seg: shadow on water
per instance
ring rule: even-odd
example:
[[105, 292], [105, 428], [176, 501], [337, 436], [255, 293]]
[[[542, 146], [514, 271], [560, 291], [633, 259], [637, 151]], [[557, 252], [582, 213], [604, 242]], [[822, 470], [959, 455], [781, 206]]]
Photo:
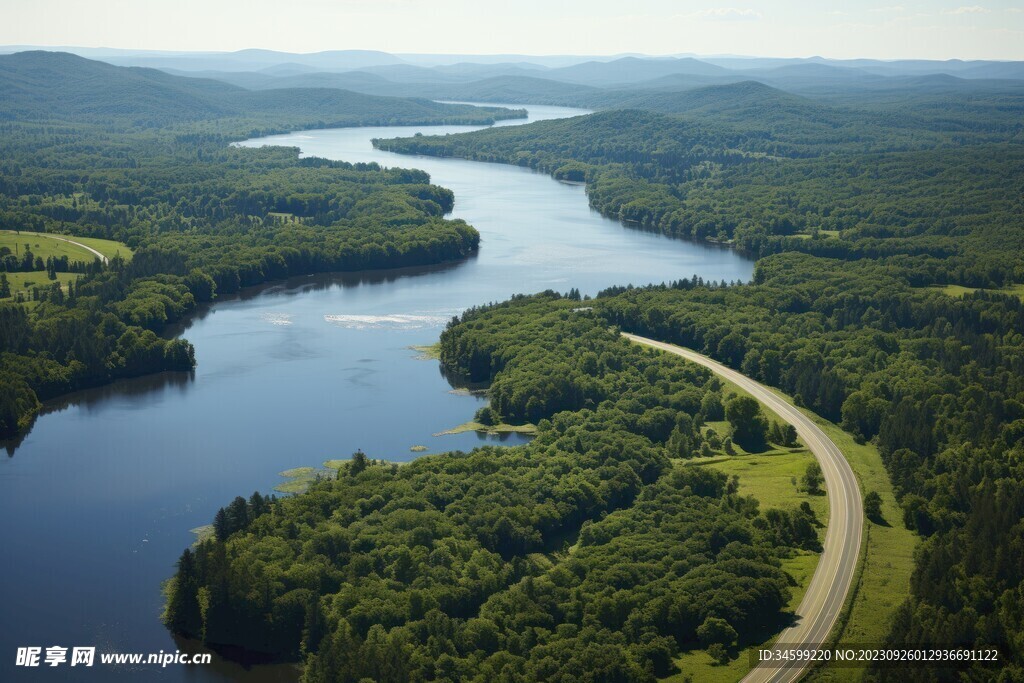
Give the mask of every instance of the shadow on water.
[[656, 226], [625, 218], [612, 214], [606, 214], [592, 207], [593, 211], [599, 215], [615, 220], [625, 229], [647, 234], [657, 235], [667, 240], [680, 241], [688, 243], [704, 249], [711, 250], [726, 251], [739, 254], [756, 260], [756, 255], [729, 243], [691, 237], [667, 232]]
[[[431, 158], [429, 165], [440, 185], [452, 188], [459, 200], [457, 215], [479, 228], [484, 246], [480, 256], [434, 266], [296, 277], [248, 288], [202, 308], [164, 333], [192, 338], [201, 364], [195, 374], [153, 375], [72, 394], [46, 404], [42, 427], [21, 444], [20, 456], [3, 462], [3, 514], [18, 523], [6, 525], [1, 539], [12, 560], [5, 567], [2, 618], [18, 625], [18, 631], [0, 635], [7, 653], [31, 635], [42, 643], [84, 642], [116, 626], [123, 651], [150, 651], [151, 647], [195, 649], [196, 643], [173, 642], [157, 620], [160, 582], [170, 575], [183, 547], [193, 539], [186, 529], [210, 522], [219, 506], [237, 494], [263, 488], [283, 469], [349, 453], [357, 446], [408, 461], [421, 456], [414, 443], [435, 452], [524, 443], [530, 435], [463, 432], [428, 438], [435, 431], [470, 419], [486, 397], [456, 389], [478, 388], [448, 373], [441, 382], [431, 367], [413, 363], [409, 345], [432, 343], [448, 314], [489, 300], [504, 301], [515, 292], [578, 288], [591, 294], [616, 283], [663, 281], [699, 273], [706, 279], [749, 278], [753, 264], [726, 252], [648, 238], [598, 215], [586, 205], [584, 188], [565, 187], [519, 168]], [[159, 677], [168, 683], [295, 682], [295, 667], [218, 649], [213, 665], [163, 670]], [[398, 162], [368, 146], [372, 129], [338, 130], [290, 136], [306, 153], [354, 161]], [[401, 317], [380, 325], [334, 325], [325, 314], [341, 318]], [[0, 680], [14, 680], [13, 659], [0, 662]], [[290, 328], [263, 315], [270, 310], [295, 323]], [[61, 672], [38, 672], [47, 680], [65, 680]], [[135, 680], [136, 672], [126, 671], [115, 680]], [[373, 387], [360, 386], [352, 380], [372, 378]]]
[[[479, 405], [485, 405], [488, 401], [487, 396], [488, 382], [473, 382], [465, 375], [447, 367], [442, 363], [438, 362], [438, 370], [441, 376], [454, 390], [476, 399]], [[503, 444], [511, 446], [523, 445], [532, 441], [535, 435], [530, 433], [473, 431], [481, 445], [488, 445]]]
[[[194, 380], [194, 372], [162, 372], [134, 378], [121, 379], [105, 385], [76, 391], [44, 402], [37, 418], [78, 406], [86, 412], [91, 412], [112, 398], [139, 398], [148, 395], [152, 396], [174, 390], [185, 392]], [[34, 425], [16, 438], [0, 440], [0, 448], [5, 450], [11, 458], [33, 429]], [[148, 402], [132, 403], [140, 410], [148, 408]]]
[[533, 440], [534, 434], [515, 432], [499, 432], [495, 433], [478, 431], [474, 432], [478, 440], [485, 443], [485, 445], [506, 444], [513, 446], [523, 445]]
[[180, 652], [192, 655], [201, 654], [213, 654], [212, 661], [203, 667], [210, 670], [221, 680], [227, 681], [244, 680], [248, 683], [298, 683], [302, 672], [298, 665], [291, 663], [266, 663], [264, 659], [236, 648], [226, 649], [214, 649], [204, 645], [199, 641], [174, 635], [173, 639], [176, 647]]
[[347, 289], [367, 285], [375, 285], [393, 282], [400, 279], [440, 273], [453, 270], [473, 261], [478, 257], [474, 253], [466, 258], [427, 266], [417, 266], [401, 268], [328, 273], [294, 277], [284, 280], [243, 289], [235, 298], [244, 301], [253, 299], [269, 291], [291, 295], [300, 295], [310, 292], [323, 291], [335, 288]]
[[438, 370], [440, 375], [454, 390], [467, 393], [482, 398], [486, 397], [486, 392], [489, 386], [489, 382], [473, 382], [464, 374], [455, 370], [451, 369], [438, 360]]
[[[338, 272], [295, 277], [266, 283], [241, 290], [235, 294], [201, 306], [187, 318], [165, 328], [162, 336], [169, 339], [181, 336], [196, 323], [206, 318], [217, 306], [225, 303], [252, 300], [269, 293], [295, 296], [337, 288], [346, 289], [390, 283], [400, 279], [435, 274], [453, 270], [476, 259], [475, 253], [463, 259], [427, 266], [348, 272]], [[66, 394], [44, 403], [38, 417], [75, 407], [81, 407], [88, 410], [112, 398], [135, 398], [174, 388], [185, 392], [194, 379], [193, 373], [177, 372], [165, 372], [133, 378], [123, 379], [107, 384]], [[16, 438], [0, 440], [0, 447], [11, 458], [33, 429], [34, 425]], [[139, 403], [139, 409], [146, 409], [147, 403]]]

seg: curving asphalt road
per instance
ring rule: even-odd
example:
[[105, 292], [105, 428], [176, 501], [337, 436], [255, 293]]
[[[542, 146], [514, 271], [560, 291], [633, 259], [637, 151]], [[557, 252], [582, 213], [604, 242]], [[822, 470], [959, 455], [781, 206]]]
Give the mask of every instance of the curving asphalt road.
[[[819, 562], [806, 593], [796, 611], [796, 623], [782, 631], [775, 642], [788, 647], [811, 647], [824, 643], [838, 618], [853, 581], [860, 551], [864, 519], [861, 495], [856, 477], [840, 450], [823, 431], [801, 412], [784, 401], [763, 385], [709, 358], [688, 349], [623, 332], [629, 340], [674, 354], [701, 365], [739, 386], [795, 427], [799, 436], [820, 463], [829, 497], [829, 522]], [[806, 671], [806, 666], [776, 666], [766, 665], [752, 669], [744, 679], [744, 683], [787, 683], [798, 680]]]

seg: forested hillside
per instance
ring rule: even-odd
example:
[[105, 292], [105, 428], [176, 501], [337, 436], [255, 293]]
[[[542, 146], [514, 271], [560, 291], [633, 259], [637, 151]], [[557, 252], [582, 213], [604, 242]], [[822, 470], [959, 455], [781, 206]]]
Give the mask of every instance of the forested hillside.
[[[162, 339], [163, 326], [188, 314], [199, 304], [267, 280], [308, 273], [425, 265], [462, 258], [477, 249], [478, 233], [464, 222], [444, 220], [454, 201], [450, 191], [431, 185], [423, 172], [300, 158], [294, 148], [239, 149], [228, 143], [260, 128], [285, 129], [299, 120], [314, 126], [327, 121], [361, 124], [490, 120], [495, 112], [332, 91], [278, 92], [256, 104], [250, 93], [224, 84], [172, 77], [156, 71], [122, 68], [53, 53], [29, 53], [0, 57], [0, 76], [5, 82], [0, 127], [0, 228], [120, 240], [134, 250], [134, 259], [57, 264], [62, 271], [74, 270], [80, 277], [63, 287], [57, 279], [45, 286], [0, 291], [0, 436], [11, 436], [27, 430], [42, 401], [71, 390], [148, 372], [192, 369], [195, 360], [188, 341]], [[24, 270], [24, 261], [4, 254], [0, 269]], [[227, 92], [236, 110], [219, 108]]]
[[[448, 366], [494, 382], [492, 410], [509, 419], [539, 419], [539, 435], [530, 445], [427, 456], [401, 466], [367, 460], [361, 453], [303, 494], [269, 503], [257, 494], [248, 502], [240, 498], [217, 515], [218, 534], [184, 553], [169, 591], [167, 620], [170, 627], [214, 645], [240, 646], [288, 660], [306, 658], [305, 682], [371, 679], [385, 683], [425, 680], [592, 681], [652, 681], [671, 672], [678, 652], [700, 648], [727, 662], [744, 645], [782, 627], [792, 582], [778, 562], [800, 548], [818, 548], [814, 514], [802, 508], [760, 510], [757, 501], [737, 495], [735, 482], [710, 469], [683, 463], [701, 449], [704, 420], [720, 418], [729, 399], [708, 372], [627, 343], [602, 318], [577, 302], [551, 293], [465, 313], [442, 336], [442, 359]], [[747, 420], [762, 432], [767, 422], [754, 406]]]
[[[503, 161], [539, 168], [564, 178], [587, 181], [591, 202], [603, 212], [639, 226], [689, 238], [726, 242], [759, 256], [754, 284], [712, 288], [691, 279], [639, 290], [612, 288], [590, 305], [608, 321], [630, 331], [694, 348], [781, 390], [880, 449], [904, 511], [901, 522], [924, 537], [908, 597], [890, 630], [892, 645], [1000, 645], [1006, 680], [1016, 680], [1024, 669], [1020, 607], [1024, 600], [1024, 382], [1024, 305], [1016, 293], [1024, 280], [1024, 159], [1020, 123], [1024, 107], [1011, 95], [981, 96], [962, 108], [954, 98], [940, 111], [937, 98], [912, 95], [859, 103], [865, 125], [851, 109], [766, 104], [763, 122], [756, 104], [698, 118], [617, 111], [509, 131], [497, 130], [444, 138], [379, 141], [389, 149]], [[933, 666], [875, 671], [882, 680], [960, 680], [958, 672]], [[992, 673], [979, 668], [968, 679], [984, 680]], [[969, 288], [951, 296], [952, 284]]]
[[[172, 58], [108, 58], [111, 62], [160, 67], [169, 73], [212, 79], [256, 90], [275, 88], [340, 88], [368, 94], [501, 103], [515, 102], [586, 107], [600, 110], [630, 107], [662, 110], [687, 91], [748, 81], [823, 102], [862, 108], [863, 104], [927, 104], [938, 112], [964, 107], [976, 108], [981, 101], [1022, 94], [1024, 71], [1019, 62], [899, 60], [893, 61], [859, 60], [723, 58], [640, 58], [632, 56], [606, 60], [567, 59], [577, 64], [551, 65], [546, 58], [522, 57], [522, 62], [467, 61], [468, 55], [456, 63], [412, 64], [381, 54], [379, 63], [355, 65], [343, 56], [332, 68], [328, 59], [300, 65], [310, 55], [290, 55], [293, 62], [266, 69], [239, 52], [236, 66], [222, 59], [176, 60]], [[251, 61], [250, 70], [240, 70], [242, 61]]]
[[[890, 634], [891, 643], [916, 646], [1001, 644], [1008, 676], [1020, 675], [1024, 653], [1020, 645], [1021, 623], [1017, 612], [1024, 578], [1024, 521], [1024, 372], [1024, 305], [1017, 297], [980, 292], [959, 298], [910, 287], [906, 274], [889, 264], [863, 260], [853, 264], [788, 253], [759, 261], [755, 285], [709, 289], [684, 280], [671, 287], [629, 291], [600, 298], [595, 305], [610, 321], [636, 332], [701, 350], [757, 379], [784, 389], [814, 411], [839, 422], [860, 439], [872, 439], [881, 451], [904, 509], [902, 523], [927, 539], [917, 557], [911, 598], [899, 612]], [[929, 680], [954, 676], [950, 671], [883, 670], [884, 680]]]
[[1019, 264], [1021, 195], [1020, 169], [1024, 158], [1019, 117], [1024, 100], [1004, 99], [974, 102], [985, 115], [965, 116], [955, 110], [937, 116], [929, 107], [900, 106], [899, 112], [865, 102], [866, 113], [824, 106], [756, 84], [744, 83], [670, 95], [700, 115], [669, 115], [640, 111], [613, 111], [513, 128], [499, 128], [456, 136], [377, 140], [376, 145], [392, 151], [470, 158], [529, 166], [568, 180], [587, 181], [590, 203], [599, 211], [634, 226], [685, 238], [729, 243], [758, 257], [790, 250], [843, 259], [898, 257], [916, 284], [958, 284], [975, 287], [999, 287], [1024, 280]]
[[231, 118], [281, 127], [313, 127], [431, 123], [489, 124], [496, 120], [525, 115], [505, 109], [442, 104], [423, 99], [393, 99], [336, 89], [292, 87], [255, 92], [216, 80], [178, 77], [153, 69], [117, 67], [65, 53], [33, 51], [0, 56], [0, 89], [5, 93], [0, 103], [0, 121], [69, 121], [102, 125], [159, 126], [204, 120]]

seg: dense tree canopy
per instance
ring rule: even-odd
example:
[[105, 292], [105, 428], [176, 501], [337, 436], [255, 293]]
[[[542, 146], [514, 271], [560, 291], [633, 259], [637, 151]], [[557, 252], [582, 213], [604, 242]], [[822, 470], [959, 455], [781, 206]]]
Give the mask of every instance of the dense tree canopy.
[[[269, 280], [310, 273], [419, 266], [464, 258], [476, 250], [480, 236], [463, 221], [443, 219], [454, 203], [451, 191], [432, 185], [424, 172], [299, 157], [295, 148], [243, 149], [228, 144], [255, 131], [317, 126], [317, 112], [333, 111], [341, 124], [489, 121], [512, 112], [333, 92], [313, 109], [303, 109], [301, 92], [288, 92], [294, 104], [284, 109], [261, 102], [238, 103], [249, 91], [142, 69], [125, 69], [66, 55], [29, 53], [0, 57], [0, 81], [14, 84], [0, 111], [0, 228], [104, 238], [125, 242], [135, 253], [130, 262], [115, 257], [109, 264], [43, 260], [30, 253], [0, 254], [0, 272], [30, 271], [73, 272], [81, 275], [69, 285], [0, 290], [0, 372], [5, 390], [0, 395], [0, 437], [24, 432], [44, 400], [74, 389], [155, 371], [192, 369], [195, 360], [189, 342], [159, 337], [164, 327], [190, 313], [199, 304]], [[75, 107], [44, 106], [56, 92]], [[30, 310], [12, 304], [31, 301]], [[90, 93], [78, 91], [87, 80]]]
[[[928, 538], [918, 557], [911, 595], [892, 631], [893, 642], [917, 645], [952, 642], [965, 644], [1010, 643], [1007, 659], [1019, 666], [1023, 652], [1014, 644], [1021, 627], [1013, 610], [1024, 575], [1024, 555], [1019, 543], [1024, 502], [1024, 471], [1021, 467], [1024, 408], [1024, 306], [1017, 297], [979, 292], [956, 299], [936, 290], [910, 288], [905, 274], [870, 261], [843, 263], [789, 253], [764, 259], [757, 265], [756, 284], [739, 287], [704, 287], [685, 281], [670, 287], [628, 291], [597, 299], [595, 308], [628, 330], [702, 350], [758, 379], [787, 390], [805, 405], [841, 423], [851, 433], [878, 443], [905, 510], [904, 523]], [[722, 341], [734, 333], [743, 339], [741, 352], [724, 352]], [[970, 576], [976, 591], [963, 592], [950, 575]]]
[[[401, 467], [357, 457], [303, 494], [282, 500], [239, 497], [216, 516], [214, 537], [183, 553], [169, 592], [167, 623], [178, 632], [306, 663], [305, 680], [646, 681], [669, 672], [676, 653], [698, 647], [725, 661], [754, 630], [777, 626], [789, 596], [779, 557], [818, 543], [812, 522], [802, 510], [760, 510], [731, 481], [682, 460], [713, 449], [704, 422], [727, 420], [738, 445], [793, 438], [702, 371], [633, 347], [617, 337], [616, 327], [692, 347], [774, 387], [880, 449], [902, 505], [902, 522], [924, 536], [908, 598], [891, 627], [892, 645], [1001, 645], [1006, 681], [1024, 676], [1024, 305], [1010, 288], [1024, 285], [1024, 185], [1020, 96], [988, 92], [948, 101], [921, 93], [834, 106], [741, 82], [692, 92], [603, 95], [635, 108], [457, 136], [378, 141], [386, 149], [514, 163], [587, 184], [593, 206], [633, 227], [732, 245], [760, 258], [753, 283], [726, 286], [690, 279], [639, 289], [612, 287], [587, 305], [548, 293], [467, 312], [441, 335], [443, 364], [491, 387], [488, 421], [538, 422], [539, 436], [528, 446], [430, 456]], [[311, 92], [241, 93], [217, 84], [186, 84], [156, 73], [136, 70], [59, 120], [48, 115], [61, 108], [32, 98], [37, 82], [11, 80], [10, 71], [42, 58], [32, 55], [0, 64], [5, 97], [0, 113], [0, 226], [119, 239], [135, 250], [134, 258], [84, 266], [74, 286], [40, 288], [31, 307], [0, 303], [0, 434], [24, 430], [44, 399], [72, 388], [145, 372], [192, 367], [189, 343], [162, 339], [158, 330], [216, 296], [273, 278], [312, 272], [425, 264], [464, 257], [478, 246], [473, 228], [444, 218], [453, 197], [417, 172], [298, 158], [295, 149], [237, 150], [227, 143], [257, 132], [328, 125], [342, 100], [351, 106], [344, 123], [418, 122], [485, 113], [411, 101]], [[875, 672], [887, 680], [954, 679], [956, 672], [922, 667]], [[64, 268], [0, 254], [6, 272]], [[951, 297], [949, 284], [977, 290]]]
[[[1020, 677], [1024, 661], [1020, 607], [1024, 589], [1024, 449], [1024, 305], [1016, 294], [1024, 283], [1024, 149], [1021, 145], [1019, 95], [978, 96], [969, 102], [912, 91], [839, 109], [776, 96], [764, 108], [740, 95], [757, 87], [742, 85], [679, 95], [677, 110], [607, 112], [520, 129], [492, 130], [458, 136], [377, 141], [391, 150], [485, 159], [534, 167], [568, 179], [586, 180], [592, 205], [625, 223], [684, 237], [727, 242], [760, 257], [752, 284], [713, 286], [694, 278], [642, 289], [609, 288], [592, 306], [597, 314], [626, 330], [697, 349], [793, 396], [804, 405], [879, 446], [904, 509], [903, 522], [924, 536], [909, 596], [891, 629], [891, 643], [913, 645], [1002, 644], [1007, 680]], [[954, 671], [922, 667], [878, 672], [892, 681], [957, 677]], [[488, 357], [471, 358], [467, 371], [484, 373]], [[517, 417], [521, 401], [510, 404], [509, 417]]]
[[0, 103], [0, 120], [77, 122], [124, 127], [161, 127], [185, 123], [210, 122], [212, 128], [224, 129], [225, 123], [297, 128], [318, 128], [354, 125], [381, 125], [447, 123], [488, 124], [500, 119], [526, 116], [522, 110], [449, 104], [422, 99], [381, 97], [336, 89], [292, 87], [254, 91], [215, 80], [175, 76], [155, 69], [120, 67], [66, 53], [33, 50], [0, 56], [0, 88], [6, 95]]
[[[427, 456], [401, 466], [355, 459], [299, 496], [274, 502], [264, 514], [245, 514], [253, 505], [240, 498], [219, 513], [214, 525], [226, 531], [183, 554], [169, 600], [168, 620], [171, 627], [215, 644], [239, 645], [289, 659], [306, 656], [306, 681], [552, 680], [559, 681], [650, 681], [673, 670], [673, 658], [680, 650], [720, 646], [728, 659], [736, 641], [782, 625], [791, 580], [779, 567], [780, 556], [817, 544], [817, 531], [801, 509], [759, 511], [757, 501], [736, 495], [736, 482], [704, 467], [673, 464], [669, 455], [691, 457], [698, 442], [703, 395], [721, 388], [707, 371], [627, 343], [599, 317], [579, 308], [578, 302], [550, 294], [468, 312], [443, 333], [442, 359], [452, 368], [473, 368], [479, 378], [493, 379], [493, 409], [506, 419], [540, 419], [539, 434], [530, 445]], [[543, 397], [537, 405], [522, 395]]]
[[1024, 267], [1016, 257], [1022, 249], [1019, 227], [1021, 207], [1020, 170], [1024, 162], [1019, 123], [1006, 118], [1008, 112], [1024, 112], [1024, 102], [978, 101], [973, 116], [964, 121], [926, 110], [897, 115], [888, 108], [871, 112], [824, 109], [810, 102], [784, 107], [781, 120], [772, 120], [772, 107], [750, 98], [739, 109], [729, 109], [740, 83], [718, 93], [717, 103], [707, 115], [656, 113], [648, 111], [608, 111], [584, 117], [540, 122], [531, 126], [497, 128], [461, 135], [380, 140], [375, 144], [392, 151], [470, 158], [529, 166], [568, 180], [586, 181], [590, 202], [596, 209], [631, 226], [690, 239], [730, 243], [756, 257], [794, 250], [830, 258], [887, 260], [898, 263], [915, 284], [959, 284], [974, 287], [997, 287], [1024, 281]]

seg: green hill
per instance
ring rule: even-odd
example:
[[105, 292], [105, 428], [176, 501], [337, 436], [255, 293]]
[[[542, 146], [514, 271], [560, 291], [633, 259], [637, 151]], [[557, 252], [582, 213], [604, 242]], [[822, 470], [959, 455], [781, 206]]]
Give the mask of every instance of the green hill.
[[743, 81], [724, 85], [714, 85], [675, 92], [649, 92], [633, 93], [616, 101], [616, 106], [640, 109], [668, 114], [681, 114], [714, 117], [719, 121], [756, 121], [762, 123], [769, 123], [783, 119], [798, 119], [805, 122], [826, 120], [837, 124], [841, 117], [838, 112], [801, 96], [790, 94], [756, 81]]
[[468, 83], [439, 88], [446, 98], [479, 101], [519, 103], [535, 103], [540, 102], [568, 106], [576, 106], [585, 105], [600, 98], [603, 94], [600, 89], [584, 85], [558, 82], [543, 78], [507, 75], [493, 77]]
[[634, 57], [625, 57], [607, 62], [592, 61], [544, 72], [545, 77], [557, 80], [598, 86], [636, 83], [675, 74], [684, 74], [708, 76], [720, 76], [729, 74], [729, 70], [692, 58], [666, 59], [642, 59]]
[[147, 68], [114, 66], [65, 53], [30, 51], [0, 57], [0, 89], [5, 95], [0, 102], [0, 120], [54, 120], [87, 123], [156, 126], [229, 117], [273, 121], [283, 125], [345, 125], [387, 123], [486, 123], [516, 115], [511, 110], [440, 104], [427, 100], [376, 96], [336, 89], [316, 88], [290, 88], [255, 92], [220, 81], [182, 77]]
[[217, 117], [234, 113], [224, 105], [234, 92], [243, 92], [240, 88], [215, 81], [179, 78], [152, 69], [117, 67], [65, 53], [31, 51], [0, 57], [0, 88], [6, 95], [0, 102], [0, 119], [20, 119], [31, 118], [82, 121], [98, 121], [120, 118], [140, 119], [149, 124], [164, 122]]

